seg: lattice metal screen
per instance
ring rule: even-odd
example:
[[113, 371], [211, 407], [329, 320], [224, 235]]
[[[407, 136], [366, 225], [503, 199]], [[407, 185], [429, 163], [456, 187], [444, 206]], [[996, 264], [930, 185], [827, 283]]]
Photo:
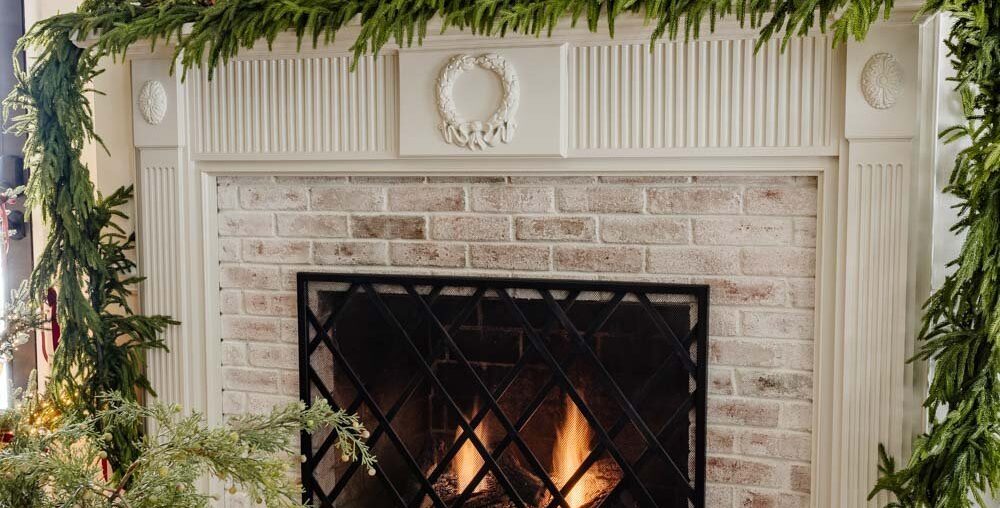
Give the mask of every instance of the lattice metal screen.
[[[369, 444], [380, 457], [375, 477], [369, 477], [354, 464], [342, 463], [333, 445], [337, 436], [325, 432], [302, 436], [304, 501], [323, 507], [426, 507], [567, 508], [704, 506], [708, 312], [708, 286], [671, 284], [303, 273], [298, 275], [298, 299], [301, 397], [307, 401], [322, 397], [336, 407], [359, 413], [371, 432]], [[565, 463], [571, 430], [577, 459]]]

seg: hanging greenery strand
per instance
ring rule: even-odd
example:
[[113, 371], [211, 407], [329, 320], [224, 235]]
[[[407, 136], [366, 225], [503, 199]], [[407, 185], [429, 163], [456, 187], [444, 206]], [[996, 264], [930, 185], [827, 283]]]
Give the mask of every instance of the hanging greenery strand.
[[962, 141], [969, 144], [958, 156], [946, 190], [958, 199], [959, 220], [951, 230], [966, 236], [960, 256], [950, 264], [954, 271], [927, 302], [920, 338], [923, 342], [916, 359], [934, 361], [934, 371], [925, 405], [930, 416], [928, 432], [915, 441], [911, 458], [906, 468], [897, 471], [895, 461], [880, 449], [882, 476], [871, 496], [882, 490], [894, 493], [898, 500], [892, 507], [951, 507], [988, 506], [982, 496], [994, 497], [1000, 484], [1000, 300], [1000, 120], [1000, 2], [993, 0], [934, 0], [926, 6], [927, 11], [947, 10], [955, 19], [947, 41], [966, 123], [946, 129], [941, 135], [946, 142]]
[[[139, 40], [174, 44], [180, 72], [197, 66], [208, 73], [261, 40], [272, 43], [281, 32], [293, 31], [301, 44], [329, 44], [340, 29], [360, 19], [360, 29], [352, 47], [357, 55], [376, 52], [391, 41], [405, 46], [422, 41], [431, 20], [480, 35], [501, 36], [511, 32], [542, 36], [560, 24], [584, 21], [593, 32], [604, 22], [613, 36], [616, 18], [626, 13], [642, 16], [653, 26], [652, 37], [698, 37], [700, 27], [730, 15], [760, 31], [759, 43], [778, 37], [785, 41], [816, 27], [832, 31], [835, 41], [864, 37], [871, 25], [892, 8], [892, 0], [220, 0], [163, 0], [157, 1], [87, 0], [78, 11], [43, 20], [27, 33], [19, 49], [37, 49], [39, 57], [4, 104], [7, 111], [19, 111], [12, 124], [15, 132], [26, 134], [26, 165], [32, 169], [28, 203], [39, 206], [50, 227], [46, 245], [32, 278], [31, 289], [39, 299], [49, 287], [57, 287], [62, 344], [55, 356], [51, 383], [66, 406], [92, 414], [103, 408], [99, 393], [152, 389], [142, 373], [145, 352], [165, 346], [156, 336], [172, 322], [167, 317], [135, 315], [124, 297], [138, 279], [131, 276], [133, 266], [124, 253], [133, 247], [133, 238], [113, 226], [119, 208], [131, 195], [126, 188], [104, 199], [96, 195], [80, 156], [86, 142], [97, 141], [87, 94], [102, 57], [121, 55]], [[883, 477], [875, 489], [894, 492], [903, 507], [970, 507], [971, 498], [993, 493], [1000, 478], [1000, 395], [997, 376], [1000, 371], [1000, 197], [1000, 117], [1000, 1], [929, 0], [924, 13], [948, 11], [957, 19], [948, 41], [968, 122], [944, 133], [947, 140], [963, 139], [972, 143], [958, 158], [948, 190], [961, 200], [961, 218], [954, 230], [968, 235], [954, 273], [928, 302], [919, 359], [937, 362], [926, 405], [931, 415], [944, 411], [946, 416], [929, 420], [929, 432], [917, 440], [908, 467], [898, 470], [892, 458], [883, 455]], [[115, 437], [111, 451], [118, 464], [134, 455], [131, 432]], [[93, 46], [82, 50], [73, 41], [93, 37]], [[123, 306], [125, 315], [109, 312], [110, 306]]]

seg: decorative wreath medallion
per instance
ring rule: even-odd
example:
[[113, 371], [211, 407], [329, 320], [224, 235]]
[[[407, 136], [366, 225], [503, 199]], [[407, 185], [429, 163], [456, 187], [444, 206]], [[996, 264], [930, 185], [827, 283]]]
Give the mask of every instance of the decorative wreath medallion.
[[[439, 127], [446, 142], [473, 150], [480, 150], [494, 146], [499, 142], [508, 143], [512, 140], [517, 126], [515, 119], [518, 107], [520, 90], [517, 73], [507, 60], [496, 54], [485, 54], [480, 56], [458, 55], [451, 59], [441, 72], [437, 85], [437, 105], [442, 121]], [[453, 91], [456, 80], [464, 72], [476, 66], [492, 71], [499, 77], [502, 83], [503, 96], [497, 109], [487, 120], [466, 120], [458, 115], [453, 97]]]
[[882, 52], [872, 55], [863, 67], [861, 75], [861, 90], [870, 107], [881, 110], [893, 107], [902, 91], [902, 67], [892, 54]]
[[167, 94], [165, 89], [159, 81], [151, 80], [145, 82], [141, 88], [138, 99], [138, 108], [141, 115], [146, 122], [151, 125], [157, 125], [161, 123], [166, 115], [167, 105]]

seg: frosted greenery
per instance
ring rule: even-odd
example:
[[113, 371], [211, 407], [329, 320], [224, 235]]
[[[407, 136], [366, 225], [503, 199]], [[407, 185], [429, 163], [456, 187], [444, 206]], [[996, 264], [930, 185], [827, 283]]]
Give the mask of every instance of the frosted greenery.
[[[287, 474], [291, 463], [297, 463], [298, 430], [312, 432], [320, 428], [331, 428], [338, 433], [337, 450], [372, 471], [375, 461], [363, 443], [368, 434], [355, 416], [332, 410], [323, 400], [308, 408], [296, 402], [265, 415], [249, 415], [231, 418], [224, 427], [208, 428], [199, 414], [183, 415], [179, 407], [156, 404], [147, 407], [115, 394], [101, 398], [105, 407], [91, 418], [77, 419], [64, 415], [54, 418], [47, 399], [32, 395], [22, 399], [20, 406], [0, 417], [0, 426], [13, 440], [0, 446], [0, 508], [53, 508], [60, 507], [93, 508], [198, 508], [207, 506], [214, 498], [199, 489], [198, 480], [208, 474], [217, 478], [235, 492], [237, 488], [252, 501], [271, 507], [301, 506], [302, 488]], [[107, 458], [106, 445], [117, 427], [132, 428], [145, 422], [156, 429], [136, 443], [135, 458], [120, 475], [107, 475], [101, 460]]]

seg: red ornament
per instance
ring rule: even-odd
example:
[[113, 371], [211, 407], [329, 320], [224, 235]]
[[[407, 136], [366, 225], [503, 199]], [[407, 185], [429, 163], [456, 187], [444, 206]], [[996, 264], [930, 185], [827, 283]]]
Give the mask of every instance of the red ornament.
[[[52, 351], [54, 353], [59, 344], [60, 336], [60, 327], [57, 318], [57, 293], [55, 289], [50, 287], [47, 293], [47, 303], [50, 309], [50, 323], [51, 329]], [[45, 347], [45, 341], [42, 342], [42, 350], [43, 356], [47, 362], [49, 357]]]

